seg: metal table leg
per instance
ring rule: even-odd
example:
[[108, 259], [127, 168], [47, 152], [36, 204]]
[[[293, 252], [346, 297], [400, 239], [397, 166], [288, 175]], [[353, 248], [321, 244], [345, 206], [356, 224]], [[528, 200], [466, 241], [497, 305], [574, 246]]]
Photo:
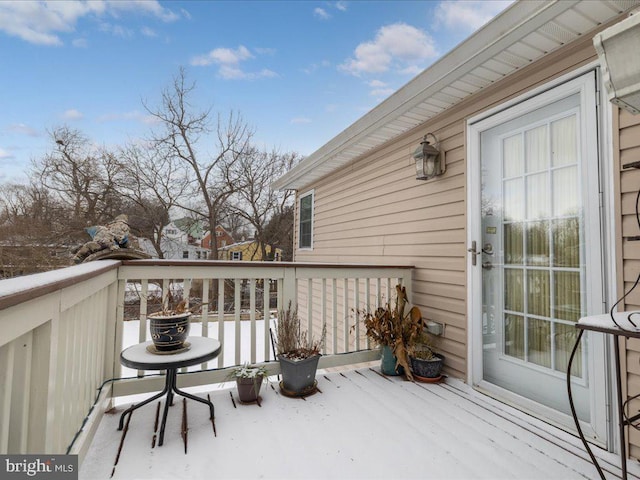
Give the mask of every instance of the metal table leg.
[[131, 413], [135, 410], [163, 396], [171, 391], [168, 374], [165, 380], [165, 386], [163, 390], [159, 393], [137, 404], [133, 405], [123, 412], [120, 418], [118, 430], [122, 430], [124, 425], [124, 418], [126, 414]]

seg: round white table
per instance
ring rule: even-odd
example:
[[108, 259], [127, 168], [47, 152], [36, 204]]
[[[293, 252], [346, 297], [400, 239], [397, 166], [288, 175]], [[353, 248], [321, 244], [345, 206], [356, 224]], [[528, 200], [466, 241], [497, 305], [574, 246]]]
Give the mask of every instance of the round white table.
[[123, 429], [125, 416], [137, 409], [167, 394], [167, 397], [163, 412], [158, 445], [163, 445], [164, 433], [169, 406], [173, 403], [173, 392], [182, 396], [209, 405], [211, 421], [214, 422], [214, 405], [208, 400], [200, 398], [178, 389], [176, 381], [178, 369], [206, 362], [218, 356], [221, 350], [221, 343], [215, 339], [204, 337], [190, 337], [185, 341], [189, 343], [189, 348], [173, 353], [162, 352], [161, 354], [153, 353], [153, 342], [149, 341], [129, 347], [121, 352], [120, 359], [121, 364], [127, 367], [142, 370], [166, 370], [164, 389], [159, 393], [137, 404], [133, 405], [121, 414], [118, 431]]

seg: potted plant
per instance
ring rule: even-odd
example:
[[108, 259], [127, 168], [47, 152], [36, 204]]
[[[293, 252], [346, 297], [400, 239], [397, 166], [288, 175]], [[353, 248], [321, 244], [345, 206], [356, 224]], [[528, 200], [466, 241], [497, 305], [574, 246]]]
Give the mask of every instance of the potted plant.
[[326, 325], [324, 325], [319, 339], [315, 340], [301, 329], [301, 322], [297, 312], [297, 308], [292, 308], [290, 301], [287, 311], [281, 310], [278, 315], [275, 335], [276, 353], [280, 366], [282, 377], [280, 385], [281, 390], [285, 395], [294, 397], [305, 396], [315, 392], [317, 383], [315, 378], [318, 362], [321, 355], [321, 348], [324, 343], [326, 332]]
[[187, 307], [187, 302], [183, 299], [173, 306], [173, 296], [169, 289], [162, 302], [162, 310], [148, 315], [151, 338], [155, 347], [153, 353], [176, 353], [190, 347], [186, 341], [190, 328], [190, 317], [192, 313]]
[[426, 382], [435, 382], [441, 379], [441, 374], [444, 361], [444, 356], [434, 351], [428, 333], [423, 330], [419, 335], [415, 344], [410, 347], [408, 352], [412, 373], [415, 379]]
[[266, 367], [253, 365], [247, 363], [232, 368], [229, 374], [229, 379], [236, 379], [239, 400], [243, 403], [250, 403], [258, 401], [262, 383], [267, 379], [267, 372]]
[[389, 302], [384, 307], [380, 307], [374, 312], [357, 313], [363, 317], [367, 336], [382, 348], [382, 354], [381, 369], [384, 374], [391, 375], [398, 375], [404, 372], [409, 380], [413, 380], [410, 366], [408, 353], [415, 345], [423, 328], [422, 316], [418, 307], [414, 306], [406, 313], [405, 312], [408, 300], [405, 287], [396, 285], [396, 303], [393, 309]]

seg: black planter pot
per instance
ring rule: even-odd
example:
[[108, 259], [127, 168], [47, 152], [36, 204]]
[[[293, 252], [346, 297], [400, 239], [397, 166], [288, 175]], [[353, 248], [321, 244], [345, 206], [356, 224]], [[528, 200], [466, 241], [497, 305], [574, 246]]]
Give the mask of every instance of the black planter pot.
[[316, 355], [302, 360], [291, 360], [281, 355], [278, 356], [280, 365], [282, 380], [281, 386], [285, 394], [289, 396], [303, 396], [315, 392], [315, 377], [320, 355]]
[[188, 336], [190, 328], [190, 320], [191, 312], [172, 315], [160, 315], [154, 314], [148, 316], [151, 337], [157, 350], [163, 352], [170, 352], [183, 348], [184, 343]]
[[444, 356], [435, 352], [433, 359], [425, 360], [413, 357], [409, 357], [412, 373], [416, 376], [424, 378], [437, 378], [441, 376], [442, 369], [444, 361]]

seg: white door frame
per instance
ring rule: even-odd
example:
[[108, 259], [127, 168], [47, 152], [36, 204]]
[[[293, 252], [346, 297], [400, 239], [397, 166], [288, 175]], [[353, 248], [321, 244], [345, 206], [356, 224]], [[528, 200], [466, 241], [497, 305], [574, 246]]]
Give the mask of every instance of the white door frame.
[[[500, 123], [520, 110], [524, 113], [530, 109], [529, 100], [544, 94], [546, 103], [552, 101], [554, 97], [563, 98], [572, 93], [582, 92], [580, 78], [590, 71], [597, 71], [597, 61], [578, 69], [467, 120], [466, 130], [467, 136], [466, 156], [467, 160], [467, 248], [473, 240], [481, 244], [481, 220], [477, 212], [481, 196], [480, 167], [480, 134], [491, 125]], [[598, 104], [596, 118], [599, 131], [589, 133], [598, 136], [600, 173], [599, 178], [601, 195], [599, 199], [584, 199], [590, 203], [583, 206], [589, 211], [600, 210], [602, 223], [601, 243], [603, 248], [603, 279], [589, 277], [589, 289], [602, 288], [604, 305], [588, 305], [599, 313], [607, 311], [607, 306], [615, 302], [616, 283], [615, 268], [615, 253], [614, 196], [613, 179], [612, 112], [611, 105], [605, 98], [598, 74], [596, 98]], [[467, 382], [476, 387], [483, 377], [482, 340], [479, 332], [480, 322], [474, 322], [474, 316], [482, 303], [481, 279], [481, 268], [472, 265], [471, 253], [467, 258]], [[607, 362], [605, 378], [597, 378], [598, 383], [605, 386], [606, 405], [613, 405], [608, 400], [611, 396], [611, 379], [613, 379], [613, 364], [611, 360], [612, 344], [608, 340], [605, 355]], [[612, 426], [609, 421], [616, 412], [607, 411], [604, 417], [595, 420], [605, 423], [607, 447], [613, 449], [616, 436], [611, 434]], [[549, 419], [553, 421], [554, 411], [548, 410]], [[584, 221], [591, 221], [587, 214]], [[494, 118], [486, 122], [490, 117]]]

